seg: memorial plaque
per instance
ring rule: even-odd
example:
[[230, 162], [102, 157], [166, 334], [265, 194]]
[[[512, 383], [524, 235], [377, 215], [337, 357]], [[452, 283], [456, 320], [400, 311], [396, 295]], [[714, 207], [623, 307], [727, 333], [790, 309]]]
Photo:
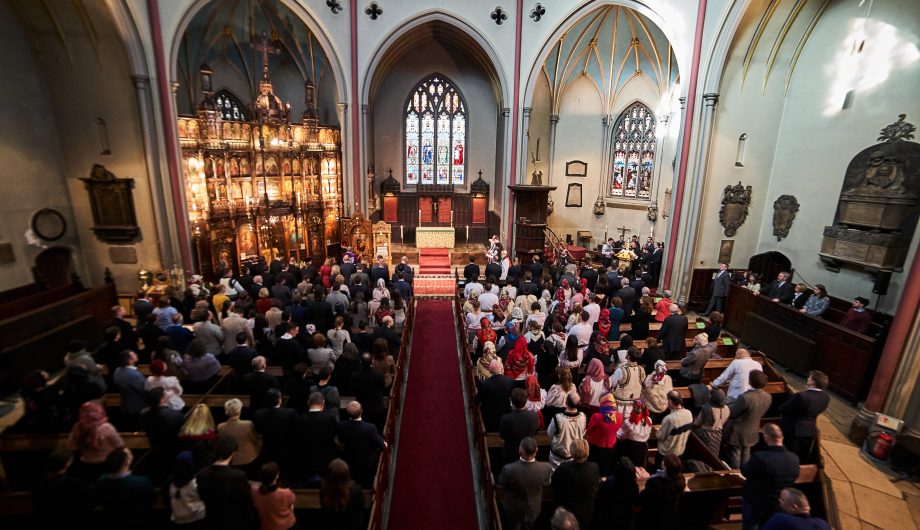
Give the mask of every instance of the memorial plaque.
[[113, 246], [109, 248], [109, 257], [113, 264], [134, 264], [138, 263], [136, 247], [131, 246]]
[[84, 182], [89, 193], [94, 225], [92, 229], [99, 239], [106, 242], [124, 243], [134, 241], [140, 234], [140, 230], [137, 224], [132, 195], [133, 179], [125, 179], [117, 178], [102, 165], [94, 164], [89, 178], [79, 179]]

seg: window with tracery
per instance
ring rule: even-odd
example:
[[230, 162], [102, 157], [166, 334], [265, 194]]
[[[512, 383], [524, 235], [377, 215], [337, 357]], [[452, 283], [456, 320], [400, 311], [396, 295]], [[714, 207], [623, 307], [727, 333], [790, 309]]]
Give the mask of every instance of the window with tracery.
[[614, 197], [648, 199], [650, 195], [654, 166], [656, 143], [655, 129], [656, 125], [654, 114], [642, 103], [636, 102], [631, 105], [620, 115], [613, 130], [612, 147], [612, 170], [609, 195]]
[[248, 121], [246, 110], [246, 106], [236, 97], [232, 94], [226, 91], [219, 92], [215, 99], [217, 106], [221, 113], [222, 120], [227, 121], [240, 121], [238, 122]]
[[439, 74], [435, 74], [416, 86], [409, 96], [405, 111], [405, 183], [409, 185], [423, 184], [463, 185], [465, 181], [465, 160], [467, 119], [465, 103], [453, 83]]

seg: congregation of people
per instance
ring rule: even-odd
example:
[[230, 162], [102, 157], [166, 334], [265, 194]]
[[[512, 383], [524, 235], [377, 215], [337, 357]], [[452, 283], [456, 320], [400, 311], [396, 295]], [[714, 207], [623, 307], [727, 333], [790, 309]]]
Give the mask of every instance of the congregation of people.
[[[116, 305], [102, 342], [94, 348], [82, 341], [73, 341], [64, 356], [64, 372], [54, 377], [39, 371], [28, 374], [22, 390], [27, 413], [15, 430], [26, 433], [69, 432], [67, 447], [56, 450], [47, 458], [47, 473], [33, 491], [34, 514], [43, 527], [98, 528], [153, 528], [157, 490], [175, 528], [252, 529], [328, 528], [361, 529], [367, 527], [364, 490], [372, 487], [380, 454], [388, 450], [383, 435], [387, 398], [396, 374], [396, 361], [412, 293], [413, 271], [406, 258], [391, 269], [381, 256], [374, 264], [359, 263], [350, 252], [339, 262], [289, 264], [279, 260], [253, 262], [237, 277], [228, 267], [217, 284], [205, 285], [198, 276], [182, 294], [169, 287], [155, 299], [140, 291], [132, 307], [134, 320], [129, 320], [123, 307]], [[295, 488], [319, 488], [321, 511], [295, 511]], [[190, 407], [183, 397], [215, 391], [231, 395], [217, 412], [202, 402]], [[125, 447], [124, 433], [145, 433], [150, 449], [140, 457]], [[106, 408], [106, 399], [116, 393], [121, 400], [118, 409]]]
[[[764, 367], [742, 347], [722, 374], [706, 385], [702, 380], [706, 362], [718, 358], [717, 341], [722, 334], [723, 313], [714, 310], [687, 349], [688, 319], [667, 289], [658, 288], [647, 263], [630, 260], [622, 268], [612, 252], [598, 268], [569, 261], [564, 253], [551, 265], [535, 258], [530, 266], [507, 273], [504, 279], [482, 272], [472, 258], [464, 270], [463, 315], [477, 382], [476, 399], [486, 433], [497, 433], [504, 442], [500, 462], [492, 462], [497, 484], [503, 487], [503, 528], [533, 528], [541, 512], [544, 487], [552, 486], [554, 504], [574, 516], [573, 528], [687, 528], [679, 502], [686, 489], [685, 473], [713, 470], [704, 462], [686, 452], [691, 431], [710, 453], [744, 475], [743, 528], [829, 528], [824, 520], [811, 517], [807, 497], [793, 486], [799, 474], [799, 463], [812, 463], [817, 418], [829, 405], [827, 375], [815, 370], [808, 375], [808, 390], [795, 394], [779, 407], [780, 421], [761, 424], [773, 401]], [[543, 432], [550, 441], [546, 459], [538, 460], [537, 432]], [[662, 322], [657, 338], [649, 335], [649, 323]], [[680, 359], [680, 369], [669, 371], [667, 361]], [[679, 389], [688, 390], [692, 398], [685, 401]], [[650, 462], [650, 441], [657, 451]], [[644, 349], [633, 345], [640, 340], [648, 344]]]

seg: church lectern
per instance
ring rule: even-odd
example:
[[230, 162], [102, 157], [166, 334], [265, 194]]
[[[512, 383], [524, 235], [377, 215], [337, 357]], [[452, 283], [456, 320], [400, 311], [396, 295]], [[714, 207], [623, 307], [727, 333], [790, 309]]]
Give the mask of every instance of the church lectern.
[[513, 248], [516, 255], [524, 260], [527, 256], [535, 254], [542, 254], [545, 246], [545, 229], [547, 225], [549, 193], [558, 188], [554, 186], [532, 185], [509, 185], [508, 188], [512, 191], [515, 202], [515, 231], [513, 241]]

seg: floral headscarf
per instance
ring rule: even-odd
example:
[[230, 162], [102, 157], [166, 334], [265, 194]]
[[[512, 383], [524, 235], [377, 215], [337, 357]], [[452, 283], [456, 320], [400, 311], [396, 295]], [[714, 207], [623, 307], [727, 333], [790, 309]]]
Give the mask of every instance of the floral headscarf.
[[640, 425], [644, 423], [648, 425], [652, 424], [647, 406], [643, 400], [639, 399], [634, 401], [632, 411], [630, 415], [629, 421], [636, 425]]
[[658, 385], [662, 385], [664, 377], [667, 371], [667, 366], [665, 361], [660, 359], [655, 362], [654, 368], [655, 372], [651, 375], [651, 379], [653, 383]]
[[600, 316], [597, 323], [598, 328], [598, 332], [605, 337], [609, 337], [609, 333], [612, 327], [612, 324], [610, 320], [610, 313], [609, 309], [602, 309], [600, 312]]
[[477, 362], [477, 374], [481, 380], [487, 378], [491, 375], [490, 366], [495, 357], [495, 353], [496, 347], [494, 342], [485, 342], [483, 345], [483, 354]]
[[528, 374], [534, 374], [534, 358], [527, 346], [527, 341], [522, 336], [516, 339], [512, 348], [507, 357], [505, 374], [512, 379], [519, 379]]
[[542, 395], [541, 388], [538, 381], [537, 377], [533, 375], [529, 375], [526, 379], [526, 389], [527, 397], [529, 401], [539, 402], [542, 401]]
[[594, 348], [598, 354], [604, 357], [609, 357], [609, 343], [607, 337], [599, 332], [595, 332], [593, 336], [594, 337], [593, 344]]
[[518, 337], [518, 332], [517, 325], [514, 321], [510, 321], [505, 324], [505, 340], [513, 343], [517, 341]]
[[604, 415], [604, 422], [609, 423], [615, 421], [620, 412], [619, 412], [616, 404], [616, 400], [612, 393], [608, 392], [600, 398], [599, 403], [600, 413]]
[[604, 381], [605, 387], [609, 388], [609, 380], [604, 371], [603, 363], [598, 358], [592, 358], [588, 365], [587, 373], [579, 388], [579, 393], [584, 404], [588, 404], [591, 396], [591, 382], [599, 382]]
[[480, 344], [484, 344], [488, 342], [494, 343], [497, 339], [497, 336], [494, 330], [492, 330], [490, 321], [486, 316], [480, 319], [481, 329], [476, 334], [477, 339]]

